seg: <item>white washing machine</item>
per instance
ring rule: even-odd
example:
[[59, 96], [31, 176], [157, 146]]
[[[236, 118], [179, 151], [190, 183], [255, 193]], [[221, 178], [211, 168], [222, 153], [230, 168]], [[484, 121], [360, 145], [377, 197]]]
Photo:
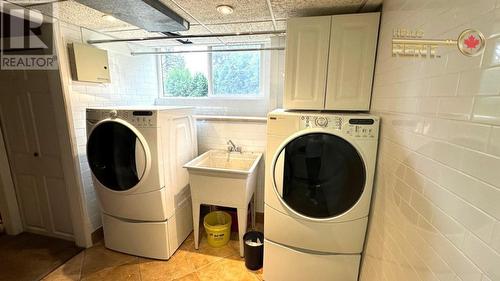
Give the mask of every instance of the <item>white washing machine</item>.
[[379, 118], [371, 115], [355, 114], [338, 114], [314, 112], [286, 112], [278, 110], [268, 114], [266, 170], [265, 207], [264, 280], [269, 281], [300, 281], [304, 280], [327, 281], [354, 281], [358, 279], [359, 264], [364, 243], [370, 206], [378, 142]]
[[188, 173], [182, 166], [197, 156], [197, 145], [196, 130], [191, 107], [115, 107], [111, 108], [87, 108], [87, 157], [93, 177], [94, 186], [101, 206], [105, 243], [106, 247], [118, 251], [140, 256], [159, 259], [168, 259], [189, 234], [192, 230], [191, 202]]

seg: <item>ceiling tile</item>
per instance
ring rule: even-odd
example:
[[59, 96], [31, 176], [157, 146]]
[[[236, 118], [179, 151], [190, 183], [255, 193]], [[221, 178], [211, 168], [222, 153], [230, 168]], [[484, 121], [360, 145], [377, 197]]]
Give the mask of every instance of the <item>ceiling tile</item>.
[[119, 20], [110, 21], [103, 19], [103, 13], [73, 1], [63, 1], [65, 2], [60, 2], [33, 7], [33, 9], [38, 10], [47, 15], [51, 15], [56, 18], [62, 21], [78, 25], [87, 28], [99, 31], [103, 30], [120, 28], [123, 29], [133, 29], [134, 26]]
[[272, 35], [256, 35], [252, 36], [247, 36], [229, 37], [221, 38], [225, 43], [230, 44], [237, 44], [239, 43], [244, 44], [253, 43], [251, 42], [264, 43], [269, 42]]
[[270, 0], [274, 14], [277, 19], [285, 19], [291, 17], [325, 15], [344, 13], [351, 13], [355, 12], [360, 8], [364, 1], [365, 0]]
[[194, 38], [188, 40], [194, 43], [194, 44], [205, 45], [216, 45], [221, 44], [221, 41], [216, 38]]
[[[187, 14], [178, 7], [181, 7], [199, 21], [204, 24], [208, 24], [232, 22], [238, 21], [239, 22], [255, 21], [270, 20], [271, 18], [267, 5], [266, 0], [214, 0], [210, 1], [188, 0], [159, 0], [181, 15], [185, 15]], [[217, 12], [216, 7], [219, 5], [228, 5], [234, 7], [234, 12], [229, 15], [223, 15]], [[186, 16], [186, 18], [191, 18], [192, 17]]]
[[186, 31], [178, 32], [181, 34], [187, 35], [198, 34], [209, 34], [210, 32], [204, 27], [200, 25], [191, 25], [190, 29]]
[[276, 22], [276, 26], [277, 30], [286, 30], [286, 20], [277, 20]]
[[110, 31], [104, 32], [107, 34], [114, 37], [122, 39], [133, 38], [139, 38], [158, 37], [165, 36], [164, 34], [158, 33], [154, 33], [150, 32], [140, 29], [135, 29], [131, 30], [122, 30]]
[[[274, 30], [266, 0], [213, 0], [209, 1], [189, 0], [159, 0], [190, 22], [191, 26], [190, 30], [180, 33], [185, 35], [219, 33], [229, 33], [259, 31], [269, 31]], [[54, 10], [54, 16], [62, 21], [105, 33], [116, 38], [140, 38], [156, 36], [162, 36], [162, 34], [148, 32], [119, 20], [110, 22], [102, 18], [103, 13], [78, 3], [73, 0], [69, 0], [51, 4], [39, 5], [31, 7], [47, 14], [52, 14], [52, 6]], [[365, 0], [270, 0], [276, 20], [276, 30], [286, 30], [286, 17], [321, 15], [354, 12], [362, 6]], [[232, 44], [240, 42], [245, 43], [256, 41], [268, 41], [271, 35], [263, 35], [259, 36], [246, 36], [218, 38], [207, 38], [189, 39], [195, 44], [218, 44], [222, 42]], [[174, 40], [141, 41], [141, 44], [148, 46], [163, 46], [180, 45], [180, 43]], [[234, 13], [226, 16], [219, 14], [215, 7], [222, 4], [231, 5], [234, 9]], [[10, 2], [16, 2], [23, 5], [43, 2], [46, 0], [13, 0]], [[370, 7], [377, 7], [382, 0], [366, 0]]]
[[272, 31], [274, 30], [273, 25], [271, 20], [266, 22], [252, 23], [238, 23], [234, 24], [230, 23], [217, 25], [210, 25], [209, 28], [215, 33], [226, 33], [249, 32], [253, 32]]

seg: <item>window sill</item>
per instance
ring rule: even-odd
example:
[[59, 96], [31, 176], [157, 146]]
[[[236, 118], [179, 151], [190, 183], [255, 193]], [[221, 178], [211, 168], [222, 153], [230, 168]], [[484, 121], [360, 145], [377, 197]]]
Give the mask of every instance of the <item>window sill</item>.
[[175, 100], [175, 99], [188, 100], [262, 100], [266, 97], [262, 96], [220, 96], [198, 97], [178, 97], [174, 96], [170, 97], [166, 96], [159, 97], [158, 99]]
[[256, 117], [236, 116], [225, 116], [205, 115], [194, 115], [194, 118], [198, 121], [218, 121], [239, 122], [244, 122], [263, 123], [267, 123], [267, 118], [265, 117]]

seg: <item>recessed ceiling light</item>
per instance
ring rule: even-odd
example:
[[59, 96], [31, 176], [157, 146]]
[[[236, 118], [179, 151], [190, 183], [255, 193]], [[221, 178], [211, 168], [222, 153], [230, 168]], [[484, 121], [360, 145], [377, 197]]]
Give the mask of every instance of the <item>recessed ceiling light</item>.
[[110, 15], [103, 15], [102, 18], [107, 21], [112, 22], [116, 21], [116, 18]]
[[220, 5], [216, 7], [217, 11], [220, 13], [224, 15], [228, 15], [233, 13], [234, 10], [233, 7], [232, 7], [228, 5]]

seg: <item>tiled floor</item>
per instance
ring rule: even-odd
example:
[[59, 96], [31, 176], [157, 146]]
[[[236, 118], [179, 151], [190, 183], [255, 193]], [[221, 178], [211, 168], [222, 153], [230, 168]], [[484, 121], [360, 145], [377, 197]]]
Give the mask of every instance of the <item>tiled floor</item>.
[[15, 236], [0, 235], [0, 281], [30, 281], [39, 280], [46, 275], [83, 250], [75, 246], [73, 242], [29, 233], [23, 233]]
[[232, 240], [225, 246], [221, 248], [213, 248], [208, 245], [206, 237], [202, 237], [199, 250], [194, 249], [193, 233], [191, 234], [169, 261], [154, 260], [132, 256], [108, 250], [100, 243], [91, 248], [87, 249], [63, 265], [46, 277], [44, 281], [89, 280], [138, 280], [143, 281], [154, 280], [213, 281], [255, 281], [262, 280], [262, 270], [256, 271], [249, 271], [244, 264], [244, 259], [239, 257], [239, 244], [237, 240]]

